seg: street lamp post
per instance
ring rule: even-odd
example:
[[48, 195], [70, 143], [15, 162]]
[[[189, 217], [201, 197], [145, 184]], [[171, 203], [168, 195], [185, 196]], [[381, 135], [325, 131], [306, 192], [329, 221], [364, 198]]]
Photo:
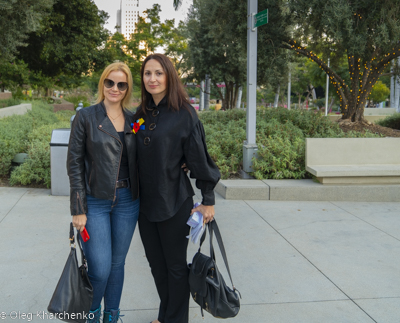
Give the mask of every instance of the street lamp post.
[[291, 75], [290, 64], [289, 67], [288, 81], [288, 85], [287, 102], [287, 109], [290, 110], [291, 108]]
[[[325, 116], [329, 115], [328, 114], [328, 103], [329, 87], [329, 75], [327, 72], [326, 79], [326, 87], [325, 104]], [[330, 65], [330, 58], [328, 58], [328, 69]]]
[[243, 170], [246, 172], [252, 172], [252, 158], [257, 156], [256, 131], [256, 98], [257, 76], [257, 28], [254, 28], [254, 16], [257, 12], [258, 8], [258, 0], [247, 0], [248, 5], [247, 26], [247, 100], [246, 123], [246, 133], [247, 139], [243, 146]]

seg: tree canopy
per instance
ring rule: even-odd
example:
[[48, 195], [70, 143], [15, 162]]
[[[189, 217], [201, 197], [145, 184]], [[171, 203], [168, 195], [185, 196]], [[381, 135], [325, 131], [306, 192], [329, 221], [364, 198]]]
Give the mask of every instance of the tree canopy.
[[[398, 18], [400, 13], [400, 3], [396, 0], [379, 1], [369, 0], [352, 1], [342, 0], [335, 0], [322, 2], [317, 0], [289, 0], [287, 13], [294, 28], [293, 36], [282, 39], [283, 46], [309, 58], [316, 63], [329, 75], [331, 83], [335, 88], [339, 96], [343, 118], [358, 121], [363, 120], [363, 110], [372, 89], [385, 69], [393, 59], [400, 56], [400, 22]], [[347, 62], [347, 70], [350, 80], [348, 81], [337, 72], [338, 63], [345, 54]], [[327, 58], [331, 58], [331, 66], [328, 67]], [[315, 53], [322, 53], [321, 57]]]
[[0, 57], [4, 60], [11, 60], [16, 52], [18, 47], [26, 45], [25, 41], [29, 33], [36, 31], [40, 28], [42, 19], [45, 15], [47, 10], [53, 5], [54, 0], [0, 0], [0, 28], [1, 32], [0, 43]]
[[28, 64], [29, 68], [36, 73], [40, 73], [44, 77], [50, 78], [55, 84], [67, 87], [71, 85], [71, 81], [79, 79], [81, 75], [89, 73], [96, 69], [101, 69], [109, 58], [109, 54], [102, 49], [109, 35], [104, 26], [106, 20], [109, 16], [103, 11], [99, 11], [93, 1], [89, 0], [71, 0], [69, 1], [57, 1], [53, 6], [42, 21], [42, 26], [40, 30], [30, 33], [28, 39], [26, 40], [27, 46], [19, 48], [20, 53], [18, 57]]
[[[224, 107], [228, 109], [234, 105], [239, 87], [245, 85], [247, 68], [247, 21], [246, 17], [247, 5], [245, 1], [239, 0], [223, 0], [216, 2], [212, 0], [194, 0], [187, 24], [190, 59], [193, 64], [192, 76], [199, 81], [205, 78], [206, 73], [210, 76], [214, 84], [225, 82], [225, 97], [220, 90], [220, 96], [224, 103]], [[258, 28], [258, 72], [257, 76], [259, 85], [270, 83], [279, 84], [286, 70], [287, 54], [281, 48], [270, 46], [276, 37], [283, 37], [287, 31], [283, 19], [281, 8], [275, 1], [265, 0], [259, 0], [259, 7], [268, 7], [272, 13], [268, 28]]]
[[187, 43], [184, 24], [181, 21], [177, 27], [175, 27], [175, 19], [165, 20], [163, 23], [160, 18], [161, 7], [157, 3], [151, 8], [145, 10], [143, 16], [139, 16], [138, 22], [136, 24], [136, 32], [131, 34], [131, 38], [125, 41], [125, 52], [134, 59], [134, 65], [133, 72], [139, 73], [141, 62], [148, 55], [162, 48], [165, 54], [166, 55], [171, 58], [178, 71], [183, 67], [183, 63], [185, 52], [187, 49]]

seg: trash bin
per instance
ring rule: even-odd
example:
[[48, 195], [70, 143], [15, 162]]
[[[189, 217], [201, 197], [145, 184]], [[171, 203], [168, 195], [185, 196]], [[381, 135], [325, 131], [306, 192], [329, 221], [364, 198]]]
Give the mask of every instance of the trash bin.
[[65, 129], [62, 128], [58, 129], [54, 129], [52, 133], [50, 145], [51, 179], [51, 194], [58, 196], [69, 196], [70, 194], [69, 178], [68, 178], [66, 165], [68, 146], [70, 134], [70, 129]]

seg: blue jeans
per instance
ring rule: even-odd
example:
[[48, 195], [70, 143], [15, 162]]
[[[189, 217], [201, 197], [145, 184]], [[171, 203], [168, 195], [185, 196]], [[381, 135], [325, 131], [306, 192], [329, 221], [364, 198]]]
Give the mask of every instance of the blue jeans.
[[91, 310], [95, 310], [99, 308], [102, 299], [104, 296], [104, 307], [105, 311], [115, 310], [119, 309], [124, 279], [124, 270], [125, 260], [137, 222], [139, 213], [139, 199], [133, 201], [130, 188], [121, 188], [116, 190], [116, 197], [114, 201], [99, 199], [87, 194], [87, 204], [88, 208], [86, 228], [90, 237], [88, 241], [82, 244], [88, 264], [88, 275], [93, 286], [94, 295]]

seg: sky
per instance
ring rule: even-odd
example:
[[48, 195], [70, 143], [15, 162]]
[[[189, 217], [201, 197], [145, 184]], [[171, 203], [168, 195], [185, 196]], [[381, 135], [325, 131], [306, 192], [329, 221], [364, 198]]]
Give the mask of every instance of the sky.
[[[181, 20], [185, 20], [189, 8], [192, 3], [192, 0], [183, 0], [180, 8], [175, 12], [173, 5], [173, 0], [142, 0], [147, 2], [146, 8], [150, 8], [156, 3], [160, 4], [161, 8], [160, 17], [162, 22], [167, 19], [171, 19], [175, 18], [176, 26], [180, 19]], [[116, 24], [116, 15], [117, 11], [120, 7], [120, 0], [94, 0], [94, 2], [100, 10], [106, 11], [109, 15], [109, 18], [105, 26], [109, 30], [113, 33], [116, 32], [114, 28]]]

